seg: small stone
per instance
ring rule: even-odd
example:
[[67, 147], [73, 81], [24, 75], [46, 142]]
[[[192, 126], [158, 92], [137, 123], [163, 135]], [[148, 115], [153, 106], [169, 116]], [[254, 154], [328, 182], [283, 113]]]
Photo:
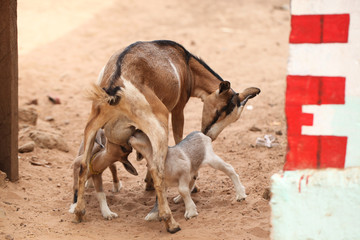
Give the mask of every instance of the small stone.
[[7, 176], [8, 175], [4, 172], [0, 171], [0, 187], [5, 185]]
[[19, 108], [18, 114], [19, 122], [26, 123], [28, 123], [32, 125], [36, 125], [37, 120], [38, 116], [36, 109], [29, 107], [31, 108]]
[[50, 163], [44, 160], [41, 160], [35, 157], [32, 157], [32, 159], [28, 161], [33, 165], [36, 166], [48, 166], [48, 168], [50, 164], [51, 165]]
[[255, 132], [260, 132], [263, 131], [259, 128], [255, 126], [253, 126], [248, 130]]
[[58, 97], [48, 95], [48, 99], [54, 104], [61, 104], [60, 98]]
[[281, 136], [283, 134], [281, 130], [279, 130], [275, 132], [275, 134]]
[[37, 130], [33, 130], [35, 131], [30, 132], [29, 137], [34, 141], [42, 148], [54, 149], [55, 148], [62, 151], [67, 152], [69, 151], [69, 148], [63, 136], [59, 134], [43, 131]]
[[18, 152], [21, 153], [31, 152], [33, 151], [35, 147], [35, 143], [33, 142], [30, 142], [26, 143], [19, 147]]
[[6, 216], [6, 212], [4, 210], [0, 208], [0, 219], [4, 219]]
[[266, 200], [270, 200], [271, 198], [271, 193], [270, 188], [266, 188], [263, 193], [262, 197]]
[[14, 238], [10, 235], [6, 235], [5, 238], [5, 240], [14, 240]]
[[36, 99], [32, 99], [34, 100], [31, 100], [25, 104], [29, 105], [38, 105], [38, 100]]
[[54, 118], [51, 116], [49, 116], [45, 118], [45, 121], [50, 121], [48, 122], [54, 121]]

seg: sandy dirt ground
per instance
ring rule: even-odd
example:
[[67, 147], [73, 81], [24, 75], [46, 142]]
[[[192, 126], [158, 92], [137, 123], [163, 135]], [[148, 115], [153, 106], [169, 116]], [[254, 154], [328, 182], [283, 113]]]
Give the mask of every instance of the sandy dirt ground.
[[[0, 239], [255, 239], [270, 239], [270, 210], [268, 193], [271, 175], [282, 169], [286, 152], [286, 123], [284, 113], [285, 83], [290, 14], [288, 8], [289, 1], [283, 0], [255, 1], [233, 0], [222, 1], [212, 0], [163, 1], [159, 0], [66, 1], [18, 0], [19, 44], [19, 107], [23, 109], [32, 108], [38, 115], [36, 125], [20, 122], [19, 127], [19, 146], [30, 141], [30, 132], [37, 131], [54, 134], [64, 140], [68, 147], [68, 151], [44, 148], [37, 143], [33, 152], [19, 154], [20, 179], [16, 182], [7, 182], [0, 187]], [[234, 189], [230, 180], [225, 174], [207, 167], [201, 169], [198, 184], [200, 192], [192, 195], [200, 216], [187, 221], [184, 218], [184, 203], [174, 204], [169, 198], [176, 195], [176, 189], [170, 189], [168, 195], [171, 209], [176, 220], [180, 223], [182, 230], [174, 235], [168, 234], [162, 222], [145, 222], [144, 217], [151, 209], [155, 199], [153, 192], [146, 192], [143, 179], [146, 171], [145, 162], [136, 162], [133, 153], [129, 158], [139, 172], [139, 176], [131, 176], [118, 164], [119, 174], [123, 187], [120, 192], [115, 194], [110, 191], [112, 187], [110, 171], [104, 171], [104, 186], [110, 208], [120, 216], [110, 221], [103, 220], [93, 188], [86, 191], [87, 206], [86, 221], [78, 224], [73, 222], [74, 216], [68, 212], [72, 199], [72, 162], [77, 153], [91, 105], [84, 97], [84, 90], [95, 81], [100, 70], [114, 51], [140, 40], [169, 39], [179, 42], [191, 52], [205, 60], [209, 66], [225, 79], [231, 81], [233, 89], [240, 92], [246, 87], [255, 86], [261, 88], [261, 94], [249, 102], [240, 119], [225, 129], [213, 144], [216, 153], [233, 166], [239, 174], [248, 194], [246, 201], [236, 203]], [[185, 135], [200, 128], [202, 104], [199, 99], [191, 99], [186, 108]], [[256, 138], [266, 134], [275, 135], [278, 146], [271, 148], [255, 146]], [[59, 98], [62, 104], [53, 104], [46, 98], [50, 94]], [[27, 105], [37, 99], [37, 104]], [[171, 135], [169, 145], [174, 144]]]

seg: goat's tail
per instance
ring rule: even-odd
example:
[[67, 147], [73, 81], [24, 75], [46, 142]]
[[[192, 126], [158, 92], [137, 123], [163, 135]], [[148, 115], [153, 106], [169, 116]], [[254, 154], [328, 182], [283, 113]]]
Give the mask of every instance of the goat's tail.
[[92, 83], [90, 88], [86, 93], [86, 98], [92, 101], [97, 105], [101, 105], [102, 104], [107, 103], [111, 105], [115, 105], [118, 104], [121, 98], [120, 93], [120, 87], [115, 87], [114, 89], [108, 90], [103, 89], [99, 86], [93, 83]]

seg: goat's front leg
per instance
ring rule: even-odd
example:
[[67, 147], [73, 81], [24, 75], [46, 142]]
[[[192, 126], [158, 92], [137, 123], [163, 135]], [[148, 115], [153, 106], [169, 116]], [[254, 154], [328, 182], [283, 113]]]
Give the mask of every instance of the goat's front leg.
[[195, 203], [193, 201], [190, 195], [190, 187], [189, 189], [190, 176], [182, 176], [179, 180], [179, 185], [178, 189], [180, 194], [184, 201], [186, 210], [184, 215], [185, 219], [189, 219], [198, 216], [198, 214]]
[[96, 191], [96, 196], [98, 200], [100, 205], [100, 209], [102, 214], [105, 219], [110, 220], [113, 218], [119, 217], [118, 216], [118, 215], [110, 210], [107, 203], [106, 199], [106, 195], [103, 190], [102, 178], [102, 174], [98, 174], [92, 176], [94, 184]]
[[109, 167], [112, 174], [113, 182], [113, 188], [112, 192], [119, 192], [122, 186], [122, 185], [117, 175], [117, 169], [115, 163], [114, 163], [109, 166]]
[[247, 196], [245, 192], [245, 188], [241, 183], [238, 175], [235, 171], [233, 167], [229, 164], [225, 162], [218, 156], [214, 153], [212, 157], [205, 161], [208, 164], [215, 169], [219, 170], [223, 172], [227, 175], [229, 176], [233, 183], [236, 191], [236, 200], [240, 202], [240, 201], [244, 200]]

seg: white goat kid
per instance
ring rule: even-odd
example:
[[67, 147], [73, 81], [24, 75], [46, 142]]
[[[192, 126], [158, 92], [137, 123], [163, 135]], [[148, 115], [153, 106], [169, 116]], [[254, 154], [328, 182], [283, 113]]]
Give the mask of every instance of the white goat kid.
[[[201, 166], [208, 165], [215, 169], [220, 170], [230, 177], [235, 187], [236, 193], [236, 200], [240, 201], [246, 198], [245, 188], [241, 183], [238, 175], [230, 164], [226, 163], [217, 155], [213, 151], [211, 138], [200, 132], [191, 132], [186, 138], [176, 145], [168, 148], [167, 156], [165, 162], [165, 183], [166, 187], [178, 187], [180, 195], [174, 198], [174, 202], [178, 203], [183, 197], [186, 209], [184, 217], [189, 219], [198, 215], [195, 203], [193, 201], [190, 195], [191, 191], [195, 185], [195, 180]], [[152, 155], [152, 148], [148, 138], [142, 131], [136, 131], [132, 137], [129, 140], [130, 145], [144, 156], [148, 162]], [[154, 207], [145, 219], [149, 221], [159, 219], [158, 213], [157, 202]]]

